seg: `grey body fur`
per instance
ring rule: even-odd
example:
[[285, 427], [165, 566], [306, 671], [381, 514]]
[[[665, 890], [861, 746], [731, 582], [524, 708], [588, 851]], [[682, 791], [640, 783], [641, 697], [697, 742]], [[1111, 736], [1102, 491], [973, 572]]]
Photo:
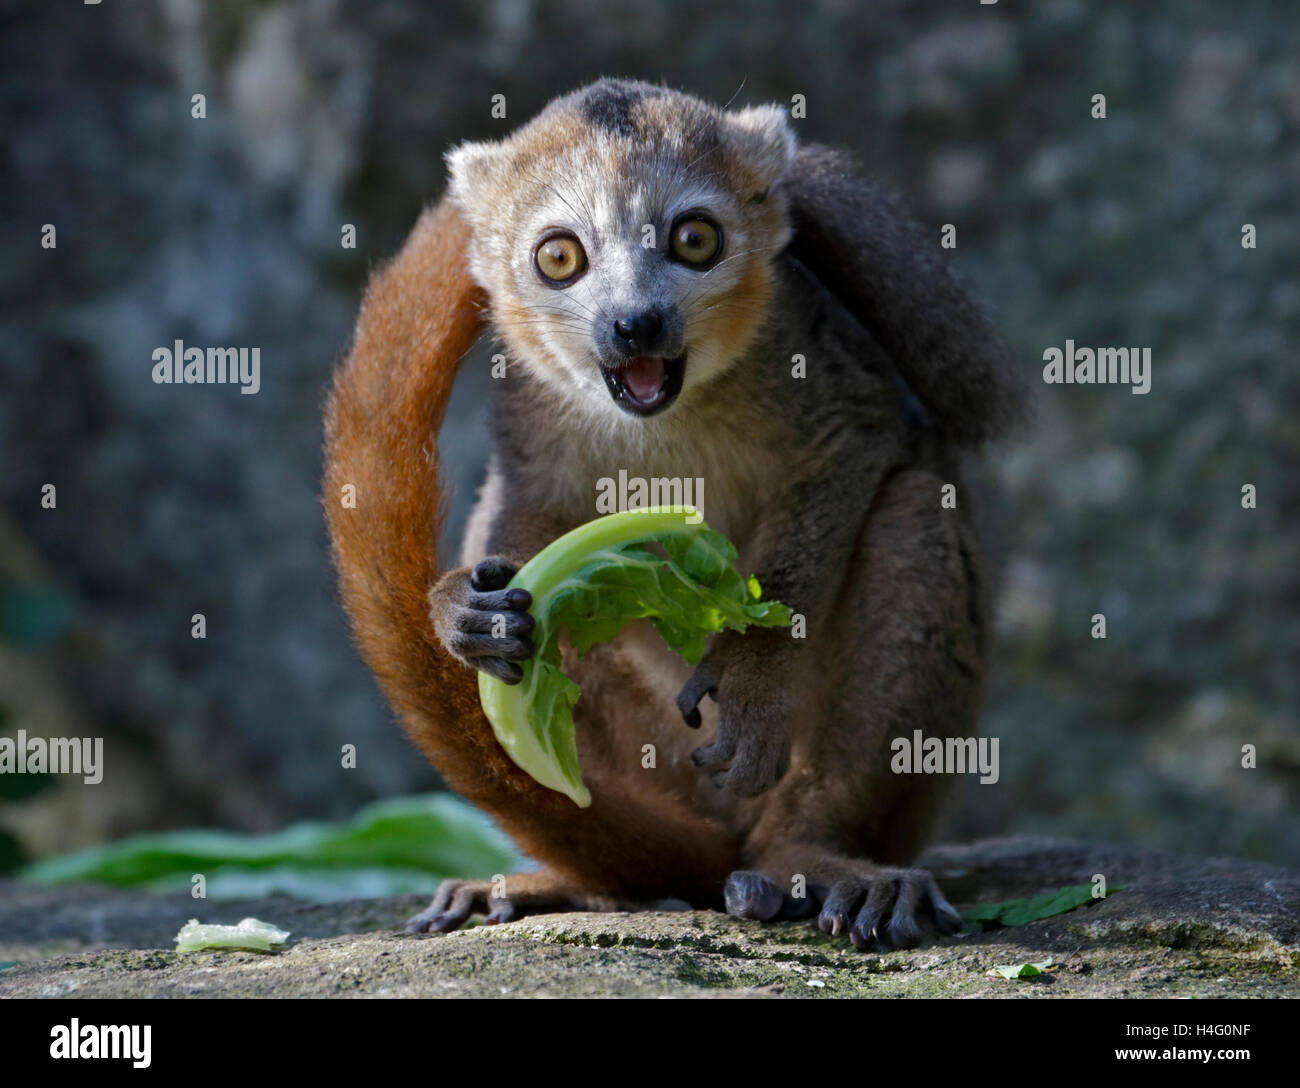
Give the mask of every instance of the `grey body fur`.
[[[446, 645], [463, 650], [474, 606], [469, 569], [489, 556], [506, 572], [593, 515], [597, 481], [624, 469], [634, 476], [706, 478], [705, 517], [739, 547], [739, 566], [807, 619], [807, 639], [772, 630], [719, 636], [695, 671], [667, 651], [647, 624], [633, 624], [615, 641], [568, 665], [584, 691], [576, 712], [582, 769], [616, 791], [658, 791], [733, 834], [745, 864], [726, 883], [727, 908], [746, 917], [796, 916], [807, 908], [789, 893], [806, 878], [828, 932], [848, 927], [855, 945], [915, 942], [918, 912], [950, 931], [954, 915], [926, 873], [880, 867], [909, 861], [930, 830], [946, 777], [891, 773], [889, 740], [918, 728], [928, 737], [970, 736], [976, 728], [986, 652], [981, 581], [958, 452], [999, 432], [1019, 409], [1018, 383], [996, 337], [937, 260], [877, 190], [850, 177], [844, 159], [822, 148], [797, 148], [784, 118], [773, 110], [729, 115], [658, 87], [606, 82], [557, 102], [500, 151], [472, 145], [452, 155], [453, 191], [475, 230], [474, 272], [489, 296], [513, 370], [495, 391], [491, 471], [465, 540], [463, 568], [444, 577], [431, 597], [434, 625]], [[581, 321], [604, 322], [631, 298], [679, 309], [687, 350], [686, 387], [670, 410], [640, 420], [617, 412], [594, 373], [602, 349], [581, 336]], [[701, 290], [636, 246], [636, 232], [684, 187], [691, 205], [723, 192], [730, 237], [752, 247], [702, 305], [743, 295], [734, 324], [715, 328], [698, 317]], [[547, 160], [555, 169], [534, 191], [587, 210], [592, 264], [616, 270], [561, 299], [534, 293], [521, 253], [553, 210], [508, 205], [500, 174], [529, 178]], [[704, 179], [680, 168], [713, 155], [722, 162]], [[556, 320], [544, 339], [528, 321], [552, 306]], [[657, 747], [657, 770], [640, 765], [644, 744]], [[944, 484], [957, 487], [957, 509], [940, 506]], [[700, 703], [701, 733], [682, 723]], [[487, 645], [461, 659], [482, 669]], [[796, 354], [806, 359], [806, 377], [791, 376]], [[615, 178], [607, 172], [611, 155], [627, 161]], [[559, 889], [546, 902], [583, 902]]]

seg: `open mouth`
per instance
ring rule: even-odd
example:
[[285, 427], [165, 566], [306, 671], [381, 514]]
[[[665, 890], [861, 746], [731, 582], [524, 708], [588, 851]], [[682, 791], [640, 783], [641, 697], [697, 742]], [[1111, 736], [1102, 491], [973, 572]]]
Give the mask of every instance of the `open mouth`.
[[673, 360], [657, 356], [639, 356], [615, 368], [601, 365], [600, 369], [608, 389], [616, 404], [625, 411], [642, 416], [652, 415], [668, 407], [681, 391], [687, 355], [683, 354]]

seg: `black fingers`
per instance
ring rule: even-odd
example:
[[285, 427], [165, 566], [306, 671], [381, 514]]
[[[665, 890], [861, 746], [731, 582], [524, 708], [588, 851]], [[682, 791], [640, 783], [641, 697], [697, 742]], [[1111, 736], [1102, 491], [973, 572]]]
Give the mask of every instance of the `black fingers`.
[[511, 662], [523, 662], [533, 656], [533, 639], [502, 635], [499, 639], [491, 634], [456, 634], [451, 641], [451, 649], [465, 658], [503, 658]]
[[523, 611], [531, 607], [532, 602], [531, 593], [521, 588], [484, 592], [471, 592], [465, 603], [468, 608], [479, 611], [492, 612], [501, 612], [509, 610]]
[[818, 920], [819, 927], [823, 933], [836, 936], [846, 927], [850, 914], [854, 912], [864, 893], [863, 885], [861, 880], [854, 878], [837, 882], [830, 889], [825, 898]]
[[[769, 740], [763, 736], [763, 730], [755, 728], [762, 724], [752, 718], [746, 724], [747, 730], [754, 728], [759, 735], [751, 736], [747, 731], [741, 743], [731, 743], [732, 752], [739, 751], [727, 773], [723, 785], [738, 797], [755, 797], [773, 786], [787, 773], [790, 763], [790, 746], [780, 734]], [[720, 718], [718, 739], [712, 747], [722, 753], [724, 738], [740, 740], [740, 729], [723, 728], [734, 715], [724, 711]], [[709, 749], [697, 749], [692, 758], [698, 763], [702, 762], [702, 754]]]
[[536, 628], [535, 618], [526, 610], [532, 606], [532, 594], [521, 588], [503, 588], [516, 572], [514, 566], [498, 556], [481, 561], [470, 574], [470, 591], [456, 616], [456, 633], [449, 641], [449, 648], [462, 659], [481, 671], [508, 684], [519, 683], [524, 673], [518, 664], [533, 657], [535, 647], [529, 636]]
[[923, 869], [885, 870], [871, 876], [845, 879], [834, 885], [826, 895], [818, 921], [823, 932], [836, 936], [846, 928], [851, 942], [859, 951], [871, 948], [911, 948], [919, 944], [923, 935], [918, 913], [932, 914], [940, 935], [951, 935], [962, 927], [961, 916], [942, 895], [930, 874]]
[[517, 572], [517, 568], [500, 556], [493, 556], [483, 560], [474, 567], [470, 579], [471, 588], [477, 591], [498, 590], [503, 589]]
[[488, 898], [488, 904], [492, 909], [485, 919], [484, 925], [494, 925], [512, 921], [519, 917], [519, 910], [510, 899], [502, 899]]
[[697, 728], [702, 724], [698, 705], [706, 693], [716, 700], [719, 678], [710, 667], [702, 663], [694, 671], [676, 698], [677, 706], [685, 723], [692, 728]]
[[510, 661], [524, 661], [531, 657], [535, 651], [531, 639], [520, 637], [505, 637], [497, 638], [492, 635], [458, 634], [452, 639], [451, 648], [455, 653], [468, 660], [477, 667], [481, 658], [498, 658]]
[[931, 879], [926, 890], [926, 901], [932, 913], [939, 932], [945, 935], [950, 935], [959, 931], [963, 928], [963, 920], [960, 914], [943, 895], [935, 882]]
[[[728, 763], [734, 758], [740, 739], [740, 715], [733, 713], [724, 713], [719, 716], [717, 734], [712, 744], [702, 746], [694, 750], [691, 757], [696, 766], [708, 768], [717, 768]], [[725, 780], [719, 783], [715, 776], [715, 784], [721, 787], [727, 784]]]
[[924, 935], [917, 914], [933, 915], [939, 934], [948, 936], [962, 928], [961, 916], [942, 895], [930, 873], [920, 869], [885, 869], [862, 875], [848, 875], [829, 886], [808, 887], [806, 896], [796, 899], [762, 872], [740, 870], [730, 874], [723, 890], [727, 913], [736, 917], [765, 921], [806, 919], [818, 912], [817, 923], [822, 932], [837, 937], [845, 933], [855, 949], [905, 949], [917, 946]]
[[473, 660], [474, 667], [507, 684], [516, 684], [522, 681], [523, 675], [522, 667], [514, 662], [495, 657], [480, 657]]
[[790, 920], [800, 920], [810, 917], [819, 910], [820, 903], [819, 899], [812, 889], [808, 889], [805, 895], [797, 898], [788, 893], [783, 895], [783, 907], [781, 917]]
[[872, 883], [865, 902], [858, 913], [849, 931], [850, 942], [861, 951], [870, 947], [873, 941], [881, 941], [880, 929], [882, 920], [892, 907], [896, 897], [896, 889], [894, 881], [889, 879], [880, 879]]
[[735, 871], [729, 876], [724, 887], [724, 899], [727, 913], [736, 917], [767, 921], [779, 914], [784, 906], [784, 897], [779, 887], [763, 873], [749, 871]]
[[461, 617], [460, 630], [467, 633], [498, 634], [502, 636], [522, 636], [530, 634], [535, 629], [535, 620], [531, 613], [504, 608], [494, 611], [489, 608], [480, 609], [471, 597], [471, 603], [466, 615]]
[[429, 907], [407, 921], [405, 931], [409, 933], [441, 933], [456, 929], [465, 921], [482, 898], [479, 888], [470, 883], [454, 879], [443, 881]]
[[926, 880], [918, 873], [910, 872], [903, 875], [898, 882], [898, 892], [884, 936], [889, 944], [896, 948], [913, 948], [921, 941], [921, 931], [916, 919], [917, 908], [926, 890]]

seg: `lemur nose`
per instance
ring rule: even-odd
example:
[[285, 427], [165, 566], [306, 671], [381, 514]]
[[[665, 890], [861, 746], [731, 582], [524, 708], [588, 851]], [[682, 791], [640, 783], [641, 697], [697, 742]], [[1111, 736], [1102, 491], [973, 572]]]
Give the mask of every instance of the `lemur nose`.
[[663, 319], [656, 311], [647, 311], [642, 313], [618, 319], [614, 323], [616, 334], [636, 350], [643, 351], [650, 347], [663, 329]]

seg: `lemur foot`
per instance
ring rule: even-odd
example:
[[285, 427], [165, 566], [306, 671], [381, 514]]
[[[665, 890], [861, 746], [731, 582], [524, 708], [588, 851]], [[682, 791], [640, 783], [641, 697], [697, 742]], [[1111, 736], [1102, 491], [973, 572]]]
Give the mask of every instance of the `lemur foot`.
[[862, 951], [871, 948], [914, 948], [923, 936], [917, 916], [929, 918], [941, 935], [956, 933], [963, 925], [960, 915], [945, 898], [929, 872], [922, 869], [878, 869], [866, 874], [845, 875], [827, 887], [810, 886], [806, 897], [798, 899], [783, 891], [777, 883], [759, 871], [734, 871], [726, 881], [724, 896], [727, 913], [737, 917], [769, 921], [806, 918], [821, 907], [817, 925], [823, 932], [836, 937], [846, 929], [852, 946]]
[[578, 911], [611, 911], [620, 908], [614, 901], [577, 892], [548, 872], [510, 875], [499, 881], [446, 879], [441, 883], [429, 907], [409, 919], [404, 926], [406, 933], [445, 933], [459, 928], [474, 914], [485, 915], [485, 925], [493, 925], [512, 921], [530, 914]]
[[445, 574], [429, 592], [430, 613], [436, 633], [446, 649], [461, 662], [512, 685], [523, 679], [520, 663], [534, 655], [534, 645], [529, 637], [536, 622], [527, 610], [532, 604], [531, 594], [522, 588], [504, 589], [517, 570], [502, 557], [489, 557], [470, 570], [464, 568]]
[[951, 935], [962, 928], [961, 916], [942, 894], [930, 873], [926, 870], [884, 868], [863, 876], [855, 876], [835, 882], [825, 894], [818, 924], [823, 933], [838, 935], [847, 925], [849, 938], [854, 947], [863, 950], [873, 947], [912, 948], [920, 942], [922, 934], [917, 915], [931, 918], [941, 935]]

